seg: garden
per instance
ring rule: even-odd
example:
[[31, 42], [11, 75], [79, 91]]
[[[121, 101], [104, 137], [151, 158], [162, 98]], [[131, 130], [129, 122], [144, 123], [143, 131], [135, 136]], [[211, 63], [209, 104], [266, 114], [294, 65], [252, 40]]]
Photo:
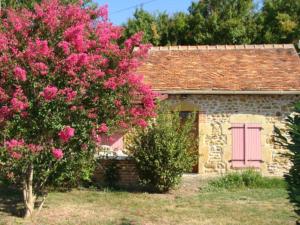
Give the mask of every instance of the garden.
[[[142, 192], [132, 192], [107, 189], [101, 190], [89, 188], [90, 189], [74, 189], [68, 192], [59, 192], [55, 191], [50, 193], [44, 206], [41, 212], [30, 220], [25, 220], [19, 217], [18, 212], [10, 210], [23, 206], [16, 205], [18, 193], [1, 189], [0, 200], [0, 224], [90, 224], [121, 225], [164, 224], [247, 224], [251, 225], [270, 224], [274, 225], [289, 224], [294, 224], [297, 217], [288, 199], [288, 194], [284, 186], [284, 180], [269, 180], [266, 187], [261, 187], [261, 182], [254, 178], [256, 184], [249, 187], [244, 186], [241, 181], [241, 176], [233, 175], [233, 177], [229, 177], [227, 182], [223, 180], [208, 185], [208, 181], [193, 177], [188, 177], [184, 176], [182, 186], [166, 194], [158, 194]], [[251, 175], [243, 175], [251, 179]]]
[[[191, 136], [192, 125], [196, 117], [192, 113], [183, 124], [176, 109], [168, 112], [160, 100], [160, 95], [152, 91], [135, 71], [147, 55], [150, 45], [142, 43], [143, 33], [137, 33], [128, 38], [123, 37], [122, 28], [109, 22], [107, 6], [99, 8], [81, 1], [71, 3], [55, 0], [45, 0], [40, 3], [25, 7], [5, 8], [1, 10], [0, 35], [0, 215], [0, 224], [216, 224], [294, 224], [297, 219], [297, 206], [299, 206], [299, 161], [300, 105], [296, 105], [294, 116], [287, 119], [288, 129], [286, 133], [276, 129], [278, 142], [291, 150], [289, 156], [293, 165], [286, 179], [262, 177], [260, 173], [250, 170], [240, 173], [229, 174], [220, 178], [207, 180], [198, 176], [184, 175], [194, 165], [196, 158], [189, 150], [195, 141]], [[127, 149], [136, 164], [139, 177], [139, 187], [129, 191], [115, 184], [116, 174], [108, 174], [111, 178], [107, 184], [99, 185], [93, 182], [93, 174], [98, 162], [95, 156], [102, 146], [103, 140], [112, 138], [114, 133], [133, 133]]]

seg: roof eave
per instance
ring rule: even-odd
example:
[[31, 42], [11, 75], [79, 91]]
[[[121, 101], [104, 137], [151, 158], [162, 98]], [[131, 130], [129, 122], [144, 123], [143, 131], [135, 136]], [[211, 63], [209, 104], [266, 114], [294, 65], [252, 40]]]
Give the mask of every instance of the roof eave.
[[188, 90], [183, 89], [179, 90], [168, 90], [158, 89], [154, 89], [154, 91], [163, 94], [194, 94], [203, 95], [207, 94], [214, 95], [300, 95], [300, 90], [290, 90], [282, 91], [284, 90], [277, 91], [271, 90], [273, 91], [265, 90], [267, 91], [261, 90], [239, 91], [218, 90], [192, 90], [186, 89]]

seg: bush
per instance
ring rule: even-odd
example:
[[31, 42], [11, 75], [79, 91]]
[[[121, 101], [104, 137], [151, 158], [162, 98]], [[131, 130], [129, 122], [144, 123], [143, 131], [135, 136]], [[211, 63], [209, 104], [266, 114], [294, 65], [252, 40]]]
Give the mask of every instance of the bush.
[[156, 120], [152, 122], [147, 129], [140, 129], [133, 138], [132, 143], [129, 147], [137, 166], [138, 173], [140, 178], [141, 184], [147, 187], [152, 191], [159, 192], [165, 192], [169, 190], [179, 183], [181, 177], [184, 172], [191, 169], [196, 158], [188, 151], [196, 141], [190, 135], [195, 117], [194, 115], [189, 117], [184, 124], [180, 119], [179, 112], [171, 112], [166, 110], [166, 107], [162, 106]]
[[118, 169], [117, 160], [111, 160], [109, 164], [107, 166], [105, 170], [104, 179], [106, 185], [111, 188], [116, 188], [117, 186], [117, 184], [120, 178], [120, 175]]
[[268, 188], [266, 189], [275, 188], [285, 188], [286, 184], [284, 180], [280, 178], [263, 177], [259, 172], [252, 170], [246, 170], [241, 173], [236, 172], [228, 174], [220, 178], [210, 181], [206, 187], [204, 187], [204, 190], [209, 191], [223, 190], [224, 189], [228, 190], [232, 190], [248, 188], [252, 189], [253, 188]]
[[297, 213], [300, 214], [300, 102], [295, 105], [294, 113], [286, 119], [287, 130], [285, 131], [275, 128], [276, 138], [277, 143], [278, 143], [289, 150], [289, 153], [284, 155], [290, 158], [292, 165], [288, 173], [285, 177], [288, 184], [288, 189], [291, 202], [295, 204]]

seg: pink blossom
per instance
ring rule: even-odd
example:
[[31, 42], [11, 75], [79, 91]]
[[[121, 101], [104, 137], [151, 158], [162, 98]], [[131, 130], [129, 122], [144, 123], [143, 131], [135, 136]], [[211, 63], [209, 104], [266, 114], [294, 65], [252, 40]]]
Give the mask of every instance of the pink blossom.
[[95, 71], [94, 72], [94, 76], [95, 74], [96, 78], [101, 78], [105, 76], [105, 73], [103, 71], [99, 70]]
[[52, 154], [55, 159], [59, 160], [63, 158], [64, 154], [62, 150], [58, 148], [54, 148], [53, 150], [52, 148]]
[[122, 104], [120, 100], [118, 99], [117, 98], [114, 102], [115, 106], [119, 108]]
[[104, 83], [104, 87], [107, 89], [115, 90], [117, 87], [116, 79], [117, 78], [114, 77], [110, 78], [106, 81]]
[[148, 125], [148, 124], [144, 119], [140, 119], [136, 122], [138, 123], [136, 124], [143, 128], [147, 127]]
[[11, 111], [8, 106], [4, 106], [0, 107], [0, 121], [2, 121], [7, 118], [10, 114]]
[[58, 134], [60, 139], [64, 142], [68, 142], [70, 138], [74, 136], [75, 132], [75, 129], [69, 126], [66, 126], [64, 129], [59, 132], [59, 134]]
[[10, 102], [11, 104], [12, 109], [17, 112], [19, 112], [25, 110], [29, 107], [28, 103], [25, 103], [16, 98], [12, 98]]
[[143, 98], [142, 101], [145, 108], [150, 110], [154, 108], [155, 106], [155, 104], [153, 98], [151, 96], [147, 96]]
[[41, 151], [42, 150], [42, 146], [34, 144], [28, 144], [28, 147], [32, 153], [37, 153]]
[[107, 125], [104, 123], [103, 123], [99, 126], [98, 131], [99, 132], [107, 133], [109, 129]]
[[80, 52], [84, 52], [86, 49], [86, 43], [84, 40], [84, 32], [85, 26], [82, 24], [78, 24], [68, 28], [64, 33], [64, 36], [65, 40], [72, 44], [75, 48], [77, 50]]
[[127, 113], [126, 112], [124, 106], [120, 106], [120, 111], [119, 109], [118, 115], [123, 116]]
[[107, 21], [108, 19], [108, 5], [103, 5], [105, 6], [100, 7], [98, 11], [98, 15], [103, 18], [104, 21]]
[[90, 119], [96, 119], [97, 118], [97, 114], [95, 113], [88, 113], [87, 117]]
[[137, 117], [142, 115], [143, 114], [141, 109], [136, 107], [134, 107], [130, 109], [130, 113], [133, 117]]
[[26, 81], [27, 77], [26, 76], [26, 71], [20, 67], [18, 65], [16, 68], [15, 66], [14, 73], [14, 74], [17, 80]]
[[66, 62], [67, 66], [71, 67], [70, 68], [75, 66], [76, 65], [77, 65], [79, 59], [78, 58], [78, 54], [71, 54], [71, 55], [67, 57]]
[[51, 52], [51, 51], [48, 45], [48, 41], [46, 40], [41, 40], [37, 39], [36, 42], [36, 49], [38, 54], [45, 56], [49, 56]]
[[58, 89], [54, 86], [47, 86], [44, 90], [44, 91], [40, 93], [40, 97], [41, 95], [46, 101], [50, 101], [56, 98], [58, 91]]
[[141, 83], [143, 79], [143, 77], [139, 75], [132, 73], [128, 75], [128, 79], [127, 77], [129, 83], [134, 86], [141, 84]]
[[70, 102], [74, 100], [76, 98], [77, 94], [78, 93], [71, 88], [66, 88], [62, 90], [62, 95], [63, 93], [66, 97], [66, 102]]
[[60, 41], [62, 42], [58, 43], [58, 47], [60, 47], [63, 51], [65, 55], [69, 55], [70, 53], [70, 44], [66, 41]]
[[78, 55], [78, 66], [83, 66], [87, 64], [88, 64], [88, 55], [86, 53], [82, 53]]
[[34, 9], [36, 14], [42, 21], [45, 26], [46, 27], [50, 30], [51, 34], [52, 32], [53, 34], [58, 27], [60, 23], [59, 18], [58, 19], [59, 13], [58, 0], [53, 0], [49, 1], [42, 1], [40, 5], [39, 4], [35, 4]]
[[29, 106], [27, 98], [24, 94], [22, 88], [20, 86], [16, 86], [15, 92], [13, 93], [13, 97], [10, 102], [12, 110], [16, 112], [20, 112], [27, 109]]
[[[147, 120], [154, 116], [155, 96], [150, 87], [144, 85], [143, 77], [135, 73], [136, 69], [149, 50], [149, 45], [141, 45], [142, 33], [134, 35], [126, 41], [122, 37], [122, 27], [114, 25], [108, 21], [107, 5], [99, 9], [94, 9], [87, 6], [82, 7], [79, 3], [69, 4], [63, 4], [58, 0], [43, 0], [41, 4], [37, 3], [32, 10], [3, 8], [3, 16], [0, 26], [0, 47], [1, 51], [0, 62], [0, 122], [4, 127], [18, 115], [24, 120], [29, 120], [35, 117], [35, 111], [27, 110], [29, 106], [33, 108], [44, 107], [43, 102], [53, 101], [58, 98], [57, 104], [51, 104], [53, 117], [64, 116], [63, 121], [74, 121], [74, 127], [81, 121], [82, 115], [88, 124], [95, 123], [90, 126], [91, 140], [100, 143], [103, 135], [109, 133], [112, 128], [107, 126], [107, 123], [117, 125], [117, 127], [126, 129], [132, 126], [146, 126]], [[67, 142], [75, 133], [74, 128], [66, 127], [58, 134], [57, 139]], [[29, 153], [39, 152], [40, 148], [33, 144], [23, 145]], [[126, 102], [137, 99], [141, 100], [143, 104], [135, 105]], [[41, 138], [47, 134], [40, 132], [36, 138]], [[44, 129], [42, 122], [40, 121], [37, 128]], [[54, 128], [50, 128], [49, 133], [54, 133]], [[105, 118], [102, 124], [97, 120]], [[20, 122], [20, 130], [24, 126]], [[17, 132], [17, 137], [23, 133]], [[108, 120], [107, 114], [111, 115]], [[37, 89], [41, 93], [36, 93]]]
[[128, 124], [123, 121], [120, 121], [119, 124], [120, 127], [126, 129], [129, 127]]
[[22, 154], [17, 152], [14, 152], [14, 151], [10, 153], [11, 157], [17, 160], [21, 159], [22, 158]]
[[28, 29], [29, 26], [31, 25], [30, 20], [24, 20], [24, 18], [25, 16], [29, 17], [32, 15], [27, 11], [29, 10], [23, 10], [23, 12], [24, 16], [23, 18], [23, 15], [12, 10], [7, 10], [8, 21], [13, 27], [16, 32], [19, 32], [23, 34], [24, 36], [27, 35]]
[[143, 33], [141, 32], [135, 34], [125, 41], [125, 47], [128, 49], [130, 49], [134, 47], [135, 46], [139, 45], [139, 44], [141, 41], [143, 37]]
[[91, 135], [94, 141], [98, 144], [100, 144], [102, 141], [102, 139], [100, 135], [98, 135], [95, 129], [92, 129], [92, 135]]
[[144, 58], [148, 53], [152, 46], [151, 44], [140, 44], [138, 49], [136, 49], [138, 50], [134, 52], [134, 56], [137, 57], [142, 57]]
[[9, 151], [10, 151], [16, 148], [24, 147], [25, 143], [23, 139], [20, 140], [14, 139], [9, 140], [11, 141], [7, 141], [6, 140], [5, 145]]
[[24, 111], [20, 113], [20, 115], [22, 118], [26, 118], [28, 116], [28, 112]]
[[82, 35], [84, 31], [84, 25], [82, 24], [78, 24], [74, 25], [68, 28], [64, 33], [64, 38], [67, 40], [72, 40], [77, 37]]
[[0, 87], [0, 102], [4, 102], [8, 100], [8, 95], [6, 94], [4, 89]]
[[33, 69], [35, 70], [42, 75], [47, 75], [48, 73], [48, 66], [45, 64], [41, 62], [37, 62], [39, 63], [34, 63], [33, 65]]
[[71, 112], [72, 111], [76, 111], [78, 108], [78, 107], [73, 105], [73, 106], [70, 107]]
[[8, 46], [8, 40], [6, 36], [5, 38], [5, 36], [0, 34], [0, 48], [3, 52], [3, 50], [7, 50]]
[[52, 48], [51, 50], [48, 45], [48, 41], [46, 40], [42, 40], [38, 39], [34, 41], [36, 42], [30, 42], [28, 43], [28, 47], [25, 53], [26, 56], [30, 58], [51, 57], [50, 56], [52, 52]]

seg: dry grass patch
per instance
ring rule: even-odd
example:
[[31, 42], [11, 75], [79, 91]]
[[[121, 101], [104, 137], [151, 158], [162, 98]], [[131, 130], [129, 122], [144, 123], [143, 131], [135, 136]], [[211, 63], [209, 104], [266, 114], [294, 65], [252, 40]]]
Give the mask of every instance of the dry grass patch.
[[189, 195], [185, 195], [183, 190], [178, 190], [169, 194], [159, 194], [116, 192], [91, 190], [74, 190], [70, 192], [62, 193], [57, 192], [50, 193], [44, 208], [41, 213], [32, 220], [25, 221], [22, 219], [12, 215], [6, 210], [4, 210], [4, 204], [0, 204], [0, 224], [23, 224], [27, 225], [36, 224], [60, 224], [64, 225], [69, 224], [80, 224], [127, 225], [151, 225], [186, 224], [190, 225], [197, 224], [213, 224], [217, 225], [230, 224], [260, 225], [262, 224], [283, 225], [295, 224], [296, 216], [287, 198], [288, 196], [284, 189], [276, 188], [278, 189], [247, 189], [232, 191], [225, 190], [216, 192], [195, 192]]

